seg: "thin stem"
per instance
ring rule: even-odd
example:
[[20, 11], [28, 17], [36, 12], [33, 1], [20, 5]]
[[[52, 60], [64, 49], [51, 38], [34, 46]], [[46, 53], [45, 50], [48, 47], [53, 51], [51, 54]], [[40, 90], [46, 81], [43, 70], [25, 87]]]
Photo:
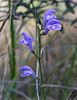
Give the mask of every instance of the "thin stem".
[[[37, 66], [36, 66], [36, 77], [39, 77], [39, 74], [40, 74], [40, 83], [42, 85], [43, 84], [43, 74], [42, 74], [42, 68], [41, 68], [41, 35], [40, 35], [40, 29], [38, 25], [39, 24], [39, 17], [38, 17], [37, 9], [34, 7], [33, 2], [31, 2], [32, 3], [33, 11], [35, 12], [33, 14], [34, 14], [35, 22], [36, 22], [36, 44], [38, 48], [37, 47], [36, 54], [38, 55], [36, 57], [37, 57]], [[36, 92], [37, 92], [37, 100], [39, 100], [40, 99], [40, 94], [39, 94], [39, 91], [38, 88], [39, 88], [39, 81], [38, 78], [36, 78]], [[45, 91], [44, 91], [44, 87], [40, 87], [41, 88], [41, 100], [45, 100], [45, 93], [44, 93]], [[40, 72], [40, 73], [39, 72]]]
[[70, 90], [77, 90], [77, 87], [71, 86], [73, 87], [69, 86], [61, 85], [54, 84], [56, 85], [52, 84], [44, 84], [40, 87], [45, 87], [49, 88], [47, 87], [52, 88], [58, 88]]
[[[9, 18], [10, 22], [10, 32], [11, 40], [11, 44], [10, 49], [13, 51], [9, 52], [9, 58], [10, 62], [9, 60], [10, 66], [10, 76], [11, 80], [15, 80], [17, 76], [15, 75], [17, 75], [16, 72], [16, 57], [15, 46], [16, 48], [15, 41], [15, 31], [13, 17], [13, 1], [11, 1], [13, 0], [9, 1], [9, 11], [10, 15], [9, 16], [10, 20]], [[11, 85], [7, 88], [13, 88], [13, 89], [16, 87], [16, 83], [14, 83], [10, 84]], [[9, 94], [12, 100], [15, 100], [16, 98], [14, 94], [10, 93]]]
[[[41, 81], [41, 85], [42, 85], [44, 81], [43, 78], [42, 70], [41, 63], [41, 39], [40, 30], [38, 26], [38, 45], [39, 45], [38, 49], [38, 53], [39, 59], [38, 60], [39, 64], [39, 68]], [[41, 99], [45, 100], [45, 94], [44, 87], [41, 88], [42, 96], [43, 98]]]
[[1, 32], [3, 28], [9, 17], [9, 14], [6, 19], [4, 21], [1, 27], [0, 28], [0, 32]]
[[[38, 78], [36, 78], [36, 88], [37, 96], [37, 100], [40, 100], [39, 87], [39, 82]], [[37, 58], [36, 56], [37, 60], [36, 71], [36, 77], [40, 77], [39, 76], [39, 60], [38, 62], [39, 58], [39, 57], [37, 52]], [[36, 15], [35, 15], [36, 27], [36, 44], [38, 44], [38, 40], [37, 42], [38, 39], [38, 37], [37, 30], [38, 30], [37, 27]], [[36, 51], [38, 52], [38, 50]], [[36, 12], [36, 11], [35, 10], [35, 12]]]
[[36, 88], [37, 100], [40, 100], [39, 89], [39, 82], [38, 78], [39, 74], [39, 68], [38, 61], [37, 59], [36, 71], [36, 78], [37, 76], [36, 81]]
[[[37, 100], [40, 100], [39, 87], [39, 79], [38, 81], [39, 73], [39, 65], [38, 58], [39, 60], [38, 53], [37, 54], [38, 50], [36, 50], [36, 54], [34, 51], [33, 53], [36, 57], [37, 58], [36, 69], [36, 78], [37, 76], [36, 81], [36, 92]], [[31, 3], [34, 11], [33, 15], [34, 13], [34, 17], [36, 24], [36, 44], [38, 44], [38, 40], [37, 42], [38, 39], [38, 36], [37, 31], [37, 29], [38, 31], [37, 26], [36, 13], [36, 8], [35, 10], [32, 0]]]
[[11, 40], [11, 49], [14, 49], [11, 53], [10, 51], [10, 69], [11, 79], [15, 79], [14, 78], [16, 74], [16, 59], [15, 54], [16, 56], [15, 51], [14, 47], [15, 49], [15, 33], [14, 26], [13, 17], [12, 10], [13, 6], [12, 1], [9, 1], [9, 5], [10, 17], [10, 26]]

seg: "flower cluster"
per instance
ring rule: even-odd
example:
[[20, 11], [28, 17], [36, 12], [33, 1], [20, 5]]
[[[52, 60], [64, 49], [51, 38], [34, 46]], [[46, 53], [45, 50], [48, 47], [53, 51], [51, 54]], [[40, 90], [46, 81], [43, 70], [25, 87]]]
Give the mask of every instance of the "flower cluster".
[[62, 24], [61, 26], [61, 22], [57, 19], [56, 15], [55, 17], [56, 11], [54, 10], [49, 9], [51, 10], [47, 10], [44, 15], [43, 21], [44, 31], [45, 29], [45, 34], [46, 34], [51, 30], [61, 30]]
[[[56, 11], [54, 10], [49, 10], [45, 12], [43, 20], [43, 24], [45, 32], [46, 35], [50, 30], [61, 30], [62, 24], [61, 26], [61, 22], [57, 19], [56, 15], [55, 17]], [[22, 44], [26, 45], [30, 50], [33, 54], [34, 53], [32, 45], [32, 42], [35, 40], [30, 36], [31, 35], [25, 32], [22, 32], [23, 39], [21, 39], [19, 43]], [[20, 76], [23, 77], [30, 76], [35, 77], [35, 72], [28, 66], [23, 66], [19, 69], [21, 73]]]
[[[23, 44], [27, 46], [32, 53], [33, 51], [32, 43], [34, 40], [31, 36], [31, 35], [25, 32], [22, 32], [23, 40], [22, 38], [19, 42], [19, 44]], [[35, 77], [35, 72], [28, 66], [21, 66], [23, 67], [19, 67], [21, 68], [19, 69], [21, 73], [20, 76], [24, 78], [24, 77], [29, 76]]]

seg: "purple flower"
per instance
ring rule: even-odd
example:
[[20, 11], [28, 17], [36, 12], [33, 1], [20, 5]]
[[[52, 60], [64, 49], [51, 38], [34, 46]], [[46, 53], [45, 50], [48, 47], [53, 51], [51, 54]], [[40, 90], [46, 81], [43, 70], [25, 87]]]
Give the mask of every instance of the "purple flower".
[[45, 27], [45, 34], [46, 34], [51, 30], [61, 30], [61, 26], [62, 28], [61, 22], [57, 19], [52, 19], [50, 20], [49, 20]]
[[24, 78], [24, 77], [31, 76], [35, 78], [35, 72], [28, 66], [23, 66], [19, 69], [21, 73], [20, 76]]
[[43, 22], [44, 28], [45, 26], [50, 19], [58, 18], [54, 15], [56, 12], [56, 10], [48, 9], [50, 10], [47, 10], [44, 14]]
[[46, 11], [44, 15], [43, 21], [44, 31], [45, 29], [45, 34], [46, 34], [51, 30], [61, 30], [62, 24], [61, 23], [54, 14], [56, 13], [56, 10], [51, 10], [51, 9], [47, 11]]
[[27, 45], [30, 50], [33, 51], [32, 46], [33, 38], [28, 34], [24, 32], [21, 34], [23, 35], [23, 39], [21, 39], [19, 43], [22, 44], [23, 44]]

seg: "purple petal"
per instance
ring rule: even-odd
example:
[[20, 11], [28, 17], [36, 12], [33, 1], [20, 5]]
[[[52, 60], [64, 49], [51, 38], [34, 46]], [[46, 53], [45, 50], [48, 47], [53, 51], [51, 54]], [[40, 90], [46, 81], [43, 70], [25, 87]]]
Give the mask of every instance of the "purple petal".
[[23, 39], [19, 41], [19, 44], [22, 44], [27, 45], [27, 46], [30, 50], [31, 52], [33, 50], [32, 46], [32, 42], [28, 42]]
[[32, 72], [30, 71], [22, 71], [24, 72], [19, 75], [22, 77], [31, 76], [32, 74]]
[[33, 38], [28, 34], [24, 32], [22, 34], [25, 40], [25, 41], [30, 42], [34, 41], [33, 40]]
[[50, 19], [58, 18], [54, 15], [56, 12], [56, 10], [55, 10], [49, 9], [51, 10], [47, 10], [44, 14], [43, 22], [44, 28], [45, 26]]
[[35, 72], [28, 66], [23, 66], [19, 69], [21, 72], [20, 76], [23, 77], [30, 76], [35, 77]]
[[30, 36], [31, 35], [24, 32], [22, 32], [23, 37], [24, 38], [20, 40], [19, 43], [19, 44], [23, 44], [27, 45], [31, 52], [32, 50], [33, 52], [32, 47], [32, 42], [35, 40]]
[[47, 10], [44, 14], [44, 15], [53, 14], [57, 13], [56, 10], [52, 9]]
[[62, 25], [60, 24], [53, 24], [55, 25], [51, 25], [47, 26], [48, 30], [61, 30]]
[[50, 25], [57, 24], [61, 24], [61, 22], [57, 19], [52, 19], [48, 21], [47, 25], [50, 24]]
[[46, 20], [49, 21], [51, 19], [58, 18], [53, 14], [48, 15], [46, 16]]
[[51, 21], [50, 19], [46, 25], [45, 30], [45, 34], [47, 34], [49, 30], [61, 30], [62, 24], [61, 26], [61, 22], [57, 19], [51, 19]]
[[21, 66], [23, 67], [19, 68], [20, 71], [29, 70], [33, 70], [28, 66]]
[[28, 44], [28, 42], [23, 39], [22, 38], [19, 42], [19, 44]]

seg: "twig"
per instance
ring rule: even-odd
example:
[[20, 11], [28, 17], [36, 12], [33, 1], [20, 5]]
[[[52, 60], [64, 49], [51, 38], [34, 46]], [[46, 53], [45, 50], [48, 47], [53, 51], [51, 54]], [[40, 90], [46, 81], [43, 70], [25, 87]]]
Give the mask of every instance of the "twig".
[[0, 33], [1, 32], [5, 24], [9, 17], [9, 14], [6, 19], [4, 21], [0, 29]]
[[5, 54], [9, 53], [9, 51], [11, 52], [12, 51], [19, 48], [19, 46], [11, 50], [9, 50], [5, 52], [1, 54], [0, 53], [0, 57], [5, 55]]
[[77, 90], [77, 87], [73, 87], [69, 86], [60, 85], [48, 84], [44, 84], [40, 87], [47, 87], [51, 88], [49, 87], [54, 88], [58, 88], [71, 90]]
[[[0, 29], [0, 33], [1, 32], [6, 22], [10, 16], [9, 14], [6, 19], [4, 21]], [[19, 0], [16, 4], [15, 6], [17, 6], [19, 4], [21, 0]], [[13, 10], [15, 8], [14, 6]], [[9, 0], [10, 1], [12, 0]], [[7, 1], [8, 1], [8, 0], [7, 0]]]
[[30, 86], [29, 82], [30, 84], [33, 80], [21, 81], [9, 80], [0, 80], [0, 87], [3, 86], [1, 84], [4, 84], [2, 83], [7, 84], [15, 83], [20, 84], [29, 84]]

